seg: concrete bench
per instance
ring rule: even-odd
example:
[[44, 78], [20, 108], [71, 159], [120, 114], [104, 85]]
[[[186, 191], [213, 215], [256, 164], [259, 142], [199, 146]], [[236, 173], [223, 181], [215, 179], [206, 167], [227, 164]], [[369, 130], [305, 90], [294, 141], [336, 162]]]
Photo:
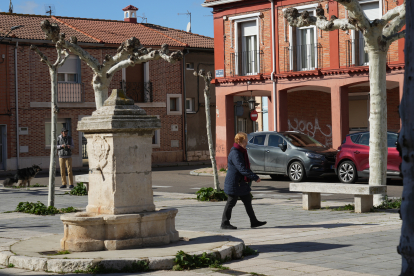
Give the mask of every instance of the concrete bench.
[[84, 186], [85, 184], [88, 192], [89, 190], [89, 174], [83, 174], [81, 175], [75, 175], [74, 177], [75, 183], [78, 183], [83, 182]]
[[328, 183], [320, 183], [305, 182], [301, 183], [290, 183], [289, 191], [302, 192], [303, 209], [308, 210], [321, 208], [321, 193], [338, 194], [350, 194], [354, 195], [355, 205], [355, 212], [358, 213], [369, 212], [373, 206], [373, 194], [386, 194], [387, 188], [385, 185], [377, 186], [350, 184]]

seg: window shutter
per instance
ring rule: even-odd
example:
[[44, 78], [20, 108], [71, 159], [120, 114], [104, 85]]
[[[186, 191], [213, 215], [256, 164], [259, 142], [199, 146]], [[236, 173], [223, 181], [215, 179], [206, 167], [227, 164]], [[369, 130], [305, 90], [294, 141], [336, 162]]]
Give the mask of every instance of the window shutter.
[[361, 7], [365, 14], [367, 18], [371, 21], [376, 20], [374, 19], [379, 19], [380, 17], [379, 2], [374, 2], [372, 3], [367, 3], [365, 4], [361, 3]]
[[58, 69], [58, 73], [77, 73], [78, 71], [78, 57], [76, 56], [69, 56], [63, 65]]
[[244, 22], [241, 24], [242, 36], [248, 36], [257, 35], [257, 30], [256, 21], [251, 21], [247, 22]]

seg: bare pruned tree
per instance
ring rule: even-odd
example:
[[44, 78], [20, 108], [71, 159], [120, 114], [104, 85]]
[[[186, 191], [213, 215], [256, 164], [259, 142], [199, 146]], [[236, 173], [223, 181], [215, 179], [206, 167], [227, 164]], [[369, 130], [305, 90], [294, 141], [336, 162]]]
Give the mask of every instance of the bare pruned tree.
[[[387, 115], [386, 72], [386, 62], [387, 52], [391, 44], [398, 39], [405, 37], [405, 30], [400, 30], [405, 26], [406, 18], [406, 2], [389, 11], [379, 19], [371, 21], [365, 15], [360, 5], [358, 0], [334, 0], [345, 7], [348, 12], [348, 18], [343, 19], [339, 19], [335, 16], [331, 16], [329, 20], [324, 16], [324, 10], [320, 4], [316, 10], [316, 16], [312, 16], [306, 11], [300, 14], [296, 8], [289, 8], [285, 10], [284, 15], [291, 26], [296, 27], [304, 27], [313, 25], [320, 29], [325, 31], [344, 30], [353, 30], [362, 32], [365, 42], [365, 52], [368, 53], [369, 61], [370, 97], [370, 140], [369, 144], [370, 148], [369, 158], [370, 170], [369, 185], [386, 185], [387, 157]], [[374, 205], [379, 205], [383, 200], [383, 195], [374, 196]]]
[[95, 95], [96, 109], [100, 108], [108, 96], [108, 88], [113, 77], [118, 70], [153, 60], [163, 59], [168, 62], [172, 63], [182, 59], [182, 51], [177, 51], [169, 54], [169, 48], [167, 44], [163, 44], [160, 50], [152, 50], [154, 49], [144, 47], [137, 38], [133, 37], [123, 42], [117, 50], [117, 52], [114, 56], [106, 55], [102, 64], [95, 58], [77, 44], [77, 38], [73, 35], [69, 41], [65, 40], [65, 34], [60, 34], [59, 26], [55, 23], [51, 23], [47, 20], [41, 21], [41, 27], [46, 36], [46, 38], [56, 43], [59, 42], [62, 46], [64, 48], [68, 49], [71, 53], [76, 55], [88, 65], [93, 70], [93, 78], [92, 82]]
[[208, 140], [209, 149], [210, 157], [214, 174], [214, 189], [220, 192], [220, 186], [217, 169], [215, 155], [215, 151], [212, 134], [211, 127], [210, 103], [211, 96], [210, 93], [210, 88], [212, 77], [212, 75], [210, 71], [206, 73], [204, 69], [200, 69], [198, 73], [194, 71], [194, 76], [199, 77], [203, 77], [205, 85], [204, 90], [205, 106], [206, 120], [207, 124], [206, 125]]
[[59, 110], [57, 103], [58, 94], [57, 79], [58, 68], [61, 67], [69, 56], [66, 50], [62, 48], [61, 42], [56, 42], [57, 58], [55, 62], [51, 63], [48, 59], [35, 45], [31, 45], [30, 49], [34, 51], [39, 55], [41, 59], [40, 61], [44, 63], [48, 66], [50, 76], [51, 84], [51, 147], [50, 158], [49, 175], [48, 198], [48, 206], [54, 206], [55, 192], [56, 158], [56, 154], [57, 138], [56, 134], [57, 114]]

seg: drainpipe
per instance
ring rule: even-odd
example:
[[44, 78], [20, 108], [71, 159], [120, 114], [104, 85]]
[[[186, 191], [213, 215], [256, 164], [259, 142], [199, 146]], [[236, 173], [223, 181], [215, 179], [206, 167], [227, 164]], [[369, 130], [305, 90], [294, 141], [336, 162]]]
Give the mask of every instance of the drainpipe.
[[16, 42], [15, 53], [15, 95], [16, 115], [16, 147], [17, 159], [16, 157], [17, 165], [17, 169], [19, 169], [19, 155], [20, 151], [19, 146], [19, 123], [18, 104], [18, 79], [17, 60], [17, 55], [18, 41]]
[[276, 97], [276, 83], [274, 77], [274, 75], [276, 71], [276, 67], [275, 58], [276, 58], [275, 53], [275, 29], [274, 31], [275, 24], [274, 5], [274, 0], [270, 0], [271, 2], [271, 10], [272, 30], [272, 58], [273, 56], [272, 64], [273, 70], [271, 74], [271, 80], [273, 84], [273, 92], [272, 92], [274, 116], [274, 131], [277, 131], [277, 122]]
[[183, 99], [183, 109], [182, 107], [184, 114], [184, 157], [185, 161], [188, 161], [187, 152], [187, 135], [188, 137], [187, 130], [187, 125], [186, 98], [186, 67], [185, 56], [190, 53], [188, 49], [186, 49], [186, 53], [183, 54]]

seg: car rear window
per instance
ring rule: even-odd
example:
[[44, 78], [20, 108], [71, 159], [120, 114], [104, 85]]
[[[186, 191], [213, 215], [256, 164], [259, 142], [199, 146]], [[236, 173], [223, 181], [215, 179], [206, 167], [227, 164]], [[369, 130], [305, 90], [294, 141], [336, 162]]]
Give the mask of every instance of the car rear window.
[[265, 141], [266, 135], [256, 135], [258, 136], [254, 136], [250, 141], [250, 143], [257, 145], [264, 145]]
[[359, 135], [360, 134], [356, 135], [352, 135], [350, 136], [351, 140], [353, 143], [357, 143], [357, 142]]
[[364, 135], [363, 133], [358, 141], [358, 144], [369, 146], [369, 144], [370, 134], [368, 133], [364, 133]]

